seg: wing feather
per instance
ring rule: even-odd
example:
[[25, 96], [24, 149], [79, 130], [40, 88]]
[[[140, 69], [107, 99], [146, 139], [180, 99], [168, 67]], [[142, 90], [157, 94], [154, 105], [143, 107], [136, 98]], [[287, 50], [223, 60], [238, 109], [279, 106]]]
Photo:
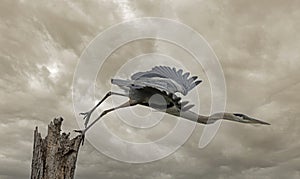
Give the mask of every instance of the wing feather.
[[[167, 66], [154, 66], [150, 71], [142, 72], [138, 72], [134, 74], [131, 76], [131, 80], [132, 80], [136, 81], [134, 83], [142, 84], [157, 88], [166, 90], [168, 92], [179, 92], [185, 95], [196, 86], [203, 81], [199, 80], [196, 81], [197, 77], [198, 76], [194, 76], [190, 78], [188, 78], [190, 74], [189, 72], [183, 74], [183, 70], [181, 69], [177, 70], [175, 67], [171, 68]], [[163, 81], [167, 83], [163, 85]]]

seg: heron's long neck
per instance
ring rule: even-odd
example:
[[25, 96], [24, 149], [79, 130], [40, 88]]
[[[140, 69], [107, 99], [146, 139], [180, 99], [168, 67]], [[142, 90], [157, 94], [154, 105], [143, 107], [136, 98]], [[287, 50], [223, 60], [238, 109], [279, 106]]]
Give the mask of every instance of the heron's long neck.
[[170, 111], [167, 111], [167, 113], [187, 119], [198, 123], [207, 124], [211, 124], [221, 119], [243, 123], [261, 124], [266, 125], [270, 125], [269, 123], [253, 118], [250, 117], [243, 114], [238, 113], [234, 113], [222, 112], [215, 113], [209, 116], [200, 115], [195, 113], [191, 111], [183, 111], [175, 113]]
[[195, 122], [200, 123], [207, 124], [209, 119], [209, 117], [207, 116], [200, 115], [195, 113], [191, 111], [182, 111], [179, 113], [169, 113], [169, 114], [181, 117]]
[[236, 121], [236, 119], [232, 117], [233, 116], [228, 113], [216, 113], [212, 115], [208, 116], [200, 115], [195, 113], [191, 111], [180, 112], [182, 113], [178, 114], [178, 116], [179, 116], [189, 120], [199, 123], [206, 124], [210, 124], [215, 122], [220, 119], [224, 119], [234, 121]]

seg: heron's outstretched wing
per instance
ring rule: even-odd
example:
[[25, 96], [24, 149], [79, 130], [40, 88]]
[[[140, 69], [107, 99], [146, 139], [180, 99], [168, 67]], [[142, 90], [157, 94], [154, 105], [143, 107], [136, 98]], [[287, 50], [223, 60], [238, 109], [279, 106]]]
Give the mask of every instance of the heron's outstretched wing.
[[179, 92], [185, 95], [196, 86], [203, 81], [197, 80], [197, 76], [195, 76], [188, 78], [190, 74], [189, 72], [183, 74], [183, 70], [181, 69], [177, 70], [176, 68], [172, 68], [165, 66], [155, 66], [149, 71], [143, 72], [139, 72], [132, 75], [131, 78], [133, 80], [137, 83], [147, 84], [148, 86], [160, 89], [161, 88], [166, 91], [169, 92], [176, 93], [174, 92]]
[[117, 85], [123, 89], [127, 90], [132, 89], [139, 89], [154, 88], [160, 90], [164, 95], [168, 95], [179, 111], [187, 111], [193, 107], [195, 106], [187, 101], [181, 101], [181, 97], [177, 96], [175, 93], [174, 89], [179, 89], [180, 87], [173, 86], [175, 85], [170, 79], [164, 78], [157, 79], [153, 78], [142, 78], [144, 80], [133, 80], [113, 79], [112, 78], [111, 83]]
[[127, 88], [128, 90], [131, 88], [135, 89], [139, 89], [147, 87], [151, 87], [157, 89], [161, 91], [164, 91], [169, 93], [173, 93], [180, 92], [183, 94], [184, 94], [185, 90], [182, 86], [170, 79], [166, 78], [141, 78], [137, 80], [129, 80], [117, 79], [113, 79], [112, 78], [111, 83], [117, 85], [121, 88], [126, 90]]

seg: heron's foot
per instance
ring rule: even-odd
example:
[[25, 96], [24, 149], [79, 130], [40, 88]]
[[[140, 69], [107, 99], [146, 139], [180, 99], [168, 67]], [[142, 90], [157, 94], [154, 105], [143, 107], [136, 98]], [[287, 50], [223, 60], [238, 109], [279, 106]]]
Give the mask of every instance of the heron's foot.
[[81, 113], [79, 114], [84, 116], [83, 119], [84, 120], [85, 120], [84, 124], [85, 128], [87, 127], [89, 120], [93, 111], [93, 110], [90, 111]]
[[85, 129], [83, 130], [74, 130], [74, 132], [80, 133], [82, 137], [82, 146], [84, 144], [85, 136], [86, 129], [85, 131]]

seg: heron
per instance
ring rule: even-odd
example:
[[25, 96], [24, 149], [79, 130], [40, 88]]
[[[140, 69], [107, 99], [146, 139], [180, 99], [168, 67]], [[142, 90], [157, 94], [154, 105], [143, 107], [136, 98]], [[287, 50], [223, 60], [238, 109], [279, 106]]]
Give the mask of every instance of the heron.
[[[108, 91], [104, 97], [90, 110], [87, 112], [80, 113], [85, 121], [83, 130], [75, 130], [83, 135], [98, 121], [107, 114], [118, 109], [139, 105], [149, 107], [160, 112], [164, 112], [174, 116], [180, 117], [189, 120], [206, 125], [214, 123], [219, 120], [225, 120], [251, 124], [271, 125], [268, 123], [263, 121], [249, 116], [245, 114], [239, 113], [220, 112], [209, 115], [201, 115], [191, 111], [191, 108], [195, 106], [187, 101], [182, 101], [182, 98], [176, 94], [181, 93], [184, 97], [193, 89], [203, 81], [196, 76], [190, 76], [190, 72], [183, 73], [183, 69], [178, 69], [167, 66], [154, 66], [151, 70], [143, 72], [137, 72], [131, 75], [130, 79], [111, 79], [111, 83], [123, 89], [124, 93]], [[120, 105], [103, 111], [93, 122], [88, 124], [92, 114], [106, 99], [113, 95], [129, 97], [128, 101]], [[153, 99], [150, 103], [150, 100], [153, 95], [160, 95], [165, 101]]]

